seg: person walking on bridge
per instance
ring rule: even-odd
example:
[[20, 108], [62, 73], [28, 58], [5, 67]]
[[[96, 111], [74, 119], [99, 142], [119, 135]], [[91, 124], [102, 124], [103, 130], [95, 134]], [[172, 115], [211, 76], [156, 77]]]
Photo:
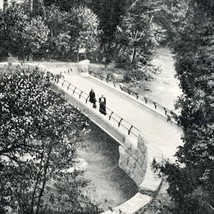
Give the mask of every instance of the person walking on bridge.
[[93, 108], [96, 108], [96, 97], [95, 93], [93, 89], [92, 88], [89, 94], [89, 103], [90, 101], [93, 105]]
[[105, 116], [106, 114], [106, 99], [102, 94], [101, 97], [99, 99], [99, 105], [100, 103], [99, 109], [100, 113], [104, 114]]

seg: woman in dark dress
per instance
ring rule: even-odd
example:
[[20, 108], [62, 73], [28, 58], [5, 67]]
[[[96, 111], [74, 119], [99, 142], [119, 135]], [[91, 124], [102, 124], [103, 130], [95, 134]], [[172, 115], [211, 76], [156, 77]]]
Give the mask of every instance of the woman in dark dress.
[[95, 93], [93, 89], [92, 88], [89, 94], [89, 103], [90, 101], [93, 105], [93, 108], [96, 108], [96, 97]]
[[100, 103], [99, 109], [100, 113], [101, 113], [105, 115], [106, 115], [106, 98], [102, 95], [99, 99], [99, 105]]

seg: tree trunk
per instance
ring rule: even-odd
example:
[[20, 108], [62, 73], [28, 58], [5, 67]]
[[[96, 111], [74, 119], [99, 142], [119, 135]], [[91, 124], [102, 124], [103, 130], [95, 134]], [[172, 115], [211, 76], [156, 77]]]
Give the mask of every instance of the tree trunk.
[[37, 175], [36, 181], [34, 186], [33, 195], [32, 193], [31, 208], [31, 212], [29, 212], [33, 214], [34, 205], [35, 201], [35, 196], [37, 187], [38, 185], [40, 177], [41, 179], [42, 164], [44, 156], [44, 153], [43, 153], [41, 158], [40, 165], [40, 170]]
[[8, 7], [8, 0], [3, 0], [3, 12], [7, 12], [6, 11]]
[[132, 59], [132, 62], [130, 63], [134, 64], [136, 55], [136, 47], [134, 47]]
[[50, 156], [53, 148], [52, 145], [51, 145], [48, 152], [47, 157], [47, 158], [44, 168], [44, 175], [43, 180], [42, 187], [39, 194], [38, 201], [37, 205], [36, 214], [39, 214], [41, 200], [44, 192], [45, 187], [47, 180], [47, 174], [49, 166]]
[[132, 62], [130, 63], [134, 64], [136, 56], [137, 50], [135, 43], [136, 40], [138, 35], [138, 31], [137, 29], [135, 33], [134, 44], [134, 48], [133, 53]]
[[132, 5], [128, 8], [128, 12], [129, 11], [136, 6], [137, 3], [141, 1], [142, 0], [135, 0]]
[[33, 0], [28, 0], [28, 5], [30, 13], [32, 14], [33, 8]]

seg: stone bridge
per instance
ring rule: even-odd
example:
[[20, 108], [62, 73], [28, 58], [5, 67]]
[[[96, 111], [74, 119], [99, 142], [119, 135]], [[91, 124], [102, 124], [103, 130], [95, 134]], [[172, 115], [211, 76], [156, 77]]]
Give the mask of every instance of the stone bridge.
[[[60, 78], [56, 86], [67, 98], [72, 104], [120, 144], [119, 150], [120, 156], [118, 164], [134, 181], [138, 186], [138, 193], [126, 202], [104, 213], [109, 214], [115, 213], [132, 214], [142, 213], [150, 205], [157, 195], [162, 183], [162, 179], [158, 175], [153, 172], [151, 165], [154, 159], [159, 160], [163, 158], [167, 159], [171, 161], [175, 161], [174, 155], [177, 147], [182, 144], [181, 138], [182, 132], [180, 128], [172, 121], [167, 118], [172, 112], [157, 103], [146, 98], [141, 99], [135, 94], [125, 90], [121, 90], [121, 86], [116, 86], [114, 82], [110, 84], [86, 73], [81, 73], [72, 69], [63, 72], [63, 78]], [[100, 114], [98, 109], [92, 108], [92, 104], [88, 101], [88, 94], [92, 87], [95, 91], [97, 99], [104, 94], [107, 100], [107, 115]], [[50, 72], [57, 73], [62, 72], [59, 65]], [[78, 65], [69, 65], [73, 68]]]
[[[172, 120], [168, 120], [168, 113], [172, 112], [150, 100], [145, 103], [145, 99], [138, 99], [130, 93], [127, 93], [118, 86], [114, 84], [110, 84], [86, 73], [81, 73], [69, 70], [63, 72], [63, 78], [60, 78], [57, 87], [64, 93], [68, 100], [96, 124], [120, 144], [119, 151], [120, 154], [119, 165], [135, 182], [138, 186], [139, 191], [135, 196], [119, 206], [105, 212], [105, 214], [118, 213], [136, 214], [141, 213], [152, 203], [161, 187], [162, 180], [158, 175], [153, 172], [151, 165], [154, 159], [159, 160], [163, 158], [173, 161], [175, 160], [174, 156], [177, 146], [182, 145], [181, 138], [182, 131]], [[103, 93], [107, 100], [107, 115], [105, 116], [99, 113], [99, 110], [92, 108], [92, 104], [88, 100], [88, 94], [92, 87], [98, 99]]]

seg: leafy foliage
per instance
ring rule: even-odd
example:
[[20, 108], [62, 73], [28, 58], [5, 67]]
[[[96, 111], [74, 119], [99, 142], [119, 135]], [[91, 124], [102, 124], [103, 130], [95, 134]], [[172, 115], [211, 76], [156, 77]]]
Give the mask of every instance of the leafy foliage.
[[99, 36], [100, 32], [98, 29], [98, 24], [99, 24], [97, 16], [89, 9], [87, 8], [80, 8], [77, 13], [81, 24], [81, 29], [79, 33], [79, 38], [78, 36], [77, 43], [78, 49], [85, 49], [86, 51], [86, 58], [91, 60], [94, 61], [96, 60], [96, 53], [99, 47]]
[[100, 38], [101, 42], [101, 51], [103, 55], [106, 59], [107, 61], [111, 61], [111, 60], [114, 55], [114, 48], [111, 46], [114, 46], [115, 40], [115, 36], [117, 28], [121, 23], [123, 17], [127, 9], [128, 5], [130, 5], [130, 1], [126, 0], [108, 0], [110, 1], [102, 0], [90, 0], [88, 4], [89, 6], [92, 10], [98, 17], [100, 22], [99, 23], [99, 30], [101, 30]]
[[55, 6], [59, 6], [62, 11], [67, 11], [67, 12], [71, 10], [73, 8], [78, 8], [82, 6], [85, 7], [87, 2], [89, 1], [87, 0], [44, 0], [44, 4], [45, 6], [49, 6], [53, 5]]
[[23, 36], [23, 40], [24, 42], [23, 47], [26, 55], [27, 52], [29, 56], [31, 54], [34, 55], [39, 54], [44, 44], [46, 44], [46, 43], [48, 39], [49, 30], [47, 26], [45, 24], [41, 17], [38, 17], [31, 19], [30, 23], [25, 27], [25, 30]]
[[156, 7], [149, 1], [137, 1], [129, 10], [125, 17], [124, 15], [123, 21], [121, 25], [117, 30], [117, 47], [119, 47], [117, 51], [118, 53], [117, 61], [117, 65], [131, 71], [127, 77], [127, 80], [136, 79], [149, 79], [150, 75], [149, 75], [153, 70], [151, 63], [151, 61], [154, 52], [159, 43], [157, 35], [159, 31], [161, 31], [160, 26], [153, 22], [153, 14]]
[[48, 42], [46, 51], [50, 58], [60, 58], [64, 59], [69, 57], [71, 59], [76, 60], [79, 49], [83, 48], [86, 49], [87, 56], [90, 60], [94, 60], [93, 56], [97, 49], [99, 45], [98, 34], [99, 36], [98, 25], [98, 20], [95, 14], [89, 9], [85, 7], [72, 8], [68, 11], [63, 11], [57, 6], [52, 5], [46, 8], [46, 22], [50, 31], [50, 39]]
[[[24, 213], [65, 213], [65, 211], [71, 213], [86, 213], [86, 209], [92, 213], [97, 213], [96, 207], [81, 193], [81, 189], [87, 185], [87, 181], [81, 178], [82, 171], [75, 167], [77, 161], [76, 156], [76, 150], [81, 140], [81, 136], [84, 132], [87, 126], [87, 121], [80, 113], [71, 106], [61, 94], [56, 92], [51, 86], [51, 82], [58, 79], [58, 76], [53, 76], [50, 72], [45, 73], [35, 69], [31, 70], [18, 68], [16, 72], [2, 73], [0, 83], [0, 139], [0, 199], [1, 203], [0, 207], [1, 213], [13, 212]], [[69, 203], [69, 206], [64, 207], [64, 205]]]
[[73, 43], [76, 41], [78, 34], [78, 20], [75, 14], [72, 14], [68, 12], [64, 12], [59, 9], [59, 8], [55, 6], [51, 6], [46, 8], [46, 13], [45, 22], [50, 30], [49, 39], [49, 40], [46, 46], [46, 52], [49, 58], [57, 58], [61, 57], [64, 58], [70, 54], [71, 52]]
[[152, 3], [153, 5], [154, 10], [153, 17], [153, 22], [157, 24], [159, 26], [161, 26], [162, 32], [159, 32], [159, 33], [161, 44], [166, 45], [174, 44], [176, 43], [179, 36], [179, 34], [183, 29], [187, 23], [186, 15], [189, 9], [190, 9], [189, 4], [189, 0], [157, 0]]
[[[107, 61], [112, 59], [112, 57], [114, 50], [113, 45], [114, 47], [116, 29], [118, 25], [120, 25], [122, 18], [126, 11], [127, 6], [131, 4], [131, 1], [123, 0], [108, 0], [110, 1], [102, 0], [71, 0], [73, 1], [65, 0], [61, 1], [57, 0], [44, 0], [46, 6], [54, 5], [59, 7], [61, 11], [71, 12], [74, 9], [78, 9], [78, 12], [82, 8], [87, 8], [91, 10], [90, 13], [91, 15], [92, 13], [96, 14], [96, 22], [91, 21], [90, 24], [94, 23], [98, 24], [98, 29], [99, 33], [100, 49], [100, 53], [102, 53], [102, 57], [99, 58], [106, 57]], [[81, 13], [81, 14], [85, 13], [85, 9]], [[92, 18], [90, 14], [88, 18]], [[84, 34], [84, 30], [80, 32]], [[87, 22], [90, 19], [86, 19]], [[93, 15], [94, 20], [95, 15]], [[94, 25], [93, 28], [94, 30]]]
[[97, 48], [99, 43], [98, 36], [99, 33], [97, 29], [98, 25], [98, 20], [94, 13], [86, 7], [80, 7], [73, 6], [66, 11], [61, 9], [62, 8], [54, 4], [46, 7], [47, 8], [42, 7], [42, 4], [34, 4], [39, 8], [33, 8], [33, 11], [29, 10], [29, 7], [27, 3], [18, 4], [13, 2], [12, 5], [8, 7], [5, 13], [0, 13], [0, 41], [1, 39], [0, 48], [0, 54], [3, 56], [12, 55], [17, 56], [21, 59], [46, 58], [69, 59], [75, 61], [77, 58], [78, 49], [83, 46], [87, 46], [87, 51], [90, 58]]
[[213, 6], [212, 1], [206, 1], [205, 4], [199, 1], [194, 0], [190, 2], [188, 13], [186, 15], [186, 22], [182, 31], [180, 31], [177, 42], [174, 46], [176, 57], [176, 70], [183, 92], [176, 106], [181, 108], [181, 115], [178, 120], [184, 132], [183, 140], [185, 144], [180, 147], [176, 155], [179, 161], [175, 164], [167, 164], [162, 170], [168, 177], [168, 181], [170, 185], [168, 191], [176, 203], [175, 213], [198, 213], [203, 214], [213, 213], [213, 207], [214, 185], [213, 181], [214, 169], [213, 161], [214, 155], [214, 116], [214, 110], [213, 105], [214, 97], [213, 55], [213, 34], [214, 30], [213, 13]]
[[2, 51], [24, 58], [26, 57], [28, 58], [32, 55], [36, 54], [40, 52], [42, 46], [44, 45], [48, 38], [49, 31], [45, 24], [40, 17], [30, 19], [30, 17], [26, 11], [25, 12], [24, 6], [20, 4], [12, 3], [12, 5], [7, 9], [5, 13], [0, 14], [1, 16], [0, 23], [1, 43]]

